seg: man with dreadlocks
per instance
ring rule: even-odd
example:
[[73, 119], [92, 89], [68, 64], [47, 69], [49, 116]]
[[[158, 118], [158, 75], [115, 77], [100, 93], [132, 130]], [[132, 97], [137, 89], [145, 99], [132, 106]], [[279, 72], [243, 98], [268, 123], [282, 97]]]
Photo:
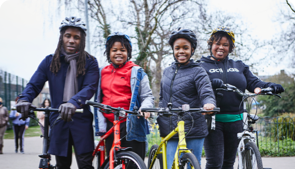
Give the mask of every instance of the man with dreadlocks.
[[[86, 30], [85, 25], [80, 18], [72, 17], [67, 18], [61, 23], [60, 30], [60, 35], [58, 44], [55, 53], [46, 57], [41, 63], [23, 92], [16, 106], [18, 112], [21, 112], [23, 117], [27, 118], [29, 113], [29, 109], [33, 100], [41, 91], [46, 81], [48, 81], [52, 103], [52, 108], [59, 108], [60, 114], [63, 121], [59, 121], [51, 130], [50, 140], [49, 153], [55, 155], [58, 169], [70, 169], [72, 158], [72, 146], [74, 146], [77, 162], [79, 168], [87, 169], [92, 168], [92, 152], [94, 148], [93, 128], [92, 126], [93, 116], [90, 111], [89, 106], [85, 105], [85, 101], [91, 98], [97, 89], [99, 74], [98, 64], [96, 59], [84, 50], [85, 46]], [[59, 113], [51, 112], [49, 119], [51, 125], [57, 118]], [[76, 109], [83, 108], [83, 113], [75, 113]]]

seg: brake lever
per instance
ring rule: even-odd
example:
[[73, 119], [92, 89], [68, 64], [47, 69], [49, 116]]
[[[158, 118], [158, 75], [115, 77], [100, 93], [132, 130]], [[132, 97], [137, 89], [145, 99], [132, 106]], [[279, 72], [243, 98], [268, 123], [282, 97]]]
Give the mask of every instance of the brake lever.
[[280, 98], [283, 98], [279, 95], [277, 94], [273, 94], [276, 96]]

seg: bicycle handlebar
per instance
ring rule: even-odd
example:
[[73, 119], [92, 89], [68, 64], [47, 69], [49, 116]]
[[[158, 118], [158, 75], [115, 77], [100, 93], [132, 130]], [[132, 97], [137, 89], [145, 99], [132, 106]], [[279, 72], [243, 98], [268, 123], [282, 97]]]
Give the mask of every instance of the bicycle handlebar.
[[[30, 106], [30, 112], [31, 110], [34, 111], [44, 111], [57, 112], [60, 110], [56, 108], [46, 107], [48, 108], [37, 108], [32, 106], [31, 108]], [[83, 109], [76, 109], [76, 113], [83, 113]], [[11, 110], [16, 110], [16, 108], [14, 107], [12, 107]]]
[[[31, 110], [34, 111], [46, 111], [55, 112], [59, 112], [59, 109], [55, 108], [48, 107], [46, 108], [40, 108], [30, 107], [30, 112]], [[76, 109], [76, 111], [74, 112], [79, 113], [83, 113], [83, 109]]]
[[265, 88], [261, 88], [260, 94], [259, 92], [258, 94], [252, 93], [245, 93], [238, 89], [237, 87], [230, 84], [224, 84], [223, 83], [222, 88], [216, 88], [217, 91], [224, 91], [235, 92], [239, 94], [239, 95], [247, 98], [249, 97], [253, 97], [259, 95], [274, 95], [280, 98], [281, 98], [281, 96], [277, 94], [273, 93], [273, 89], [270, 87]]
[[200, 113], [213, 112], [219, 112], [220, 110], [220, 108], [215, 108], [212, 110], [205, 110], [202, 108], [191, 108], [187, 109], [183, 108], [170, 108], [172, 109], [166, 108], [142, 108], [141, 111], [144, 112], [154, 112], [163, 113], [182, 112], [196, 112]]
[[99, 103], [88, 100], [86, 100], [85, 104], [92, 106], [97, 107], [104, 110], [101, 110], [106, 113], [112, 113], [121, 112], [125, 112], [131, 114], [132, 114], [139, 116], [143, 116], [137, 111], [137, 107], [136, 109], [135, 107], [133, 111], [127, 110], [124, 109], [119, 107], [120, 108], [115, 108], [108, 105], [106, 105]]

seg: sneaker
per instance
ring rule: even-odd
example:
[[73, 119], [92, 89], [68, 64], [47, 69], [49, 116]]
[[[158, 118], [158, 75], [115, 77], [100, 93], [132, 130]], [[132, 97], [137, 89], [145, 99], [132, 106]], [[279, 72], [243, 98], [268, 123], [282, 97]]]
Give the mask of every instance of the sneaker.
[[23, 150], [21, 150], [20, 153], [25, 154]]
[[18, 150], [15, 150], [15, 153], [18, 153]]

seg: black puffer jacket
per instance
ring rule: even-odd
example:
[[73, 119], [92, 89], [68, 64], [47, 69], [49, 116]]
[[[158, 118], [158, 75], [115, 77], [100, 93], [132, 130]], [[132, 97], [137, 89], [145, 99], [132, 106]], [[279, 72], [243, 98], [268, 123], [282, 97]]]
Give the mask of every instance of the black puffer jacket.
[[[167, 107], [167, 103], [171, 102], [174, 108], [180, 107], [184, 104], [189, 104], [191, 108], [196, 108], [203, 107], [203, 105], [207, 103], [211, 103], [215, 105], [215, 98], [214, 93], [212, 89], [210, 80], [205, 70], [197, 63], [192, 60], [186, 65], [182, 65], [179, 67], [174, 63], [169, 67], [164, 70], [163, 76], [161, 81], [160, 100], [159, 107]], [[202, 114], [198, 113], [187, 113], [182, 117], [185, 122], [185, 131], [187, 132], [190, 130], [186, 138], [202, 138], [206, 137], [208, 133], [205, 118]], [[174, 115], [169, 117], [159, 116], [157, 120], [160, 128], [160, 134], [163, 138], [177, 126], [178, 117]], [[192, 122], [194, 123], [192, 128]]]

